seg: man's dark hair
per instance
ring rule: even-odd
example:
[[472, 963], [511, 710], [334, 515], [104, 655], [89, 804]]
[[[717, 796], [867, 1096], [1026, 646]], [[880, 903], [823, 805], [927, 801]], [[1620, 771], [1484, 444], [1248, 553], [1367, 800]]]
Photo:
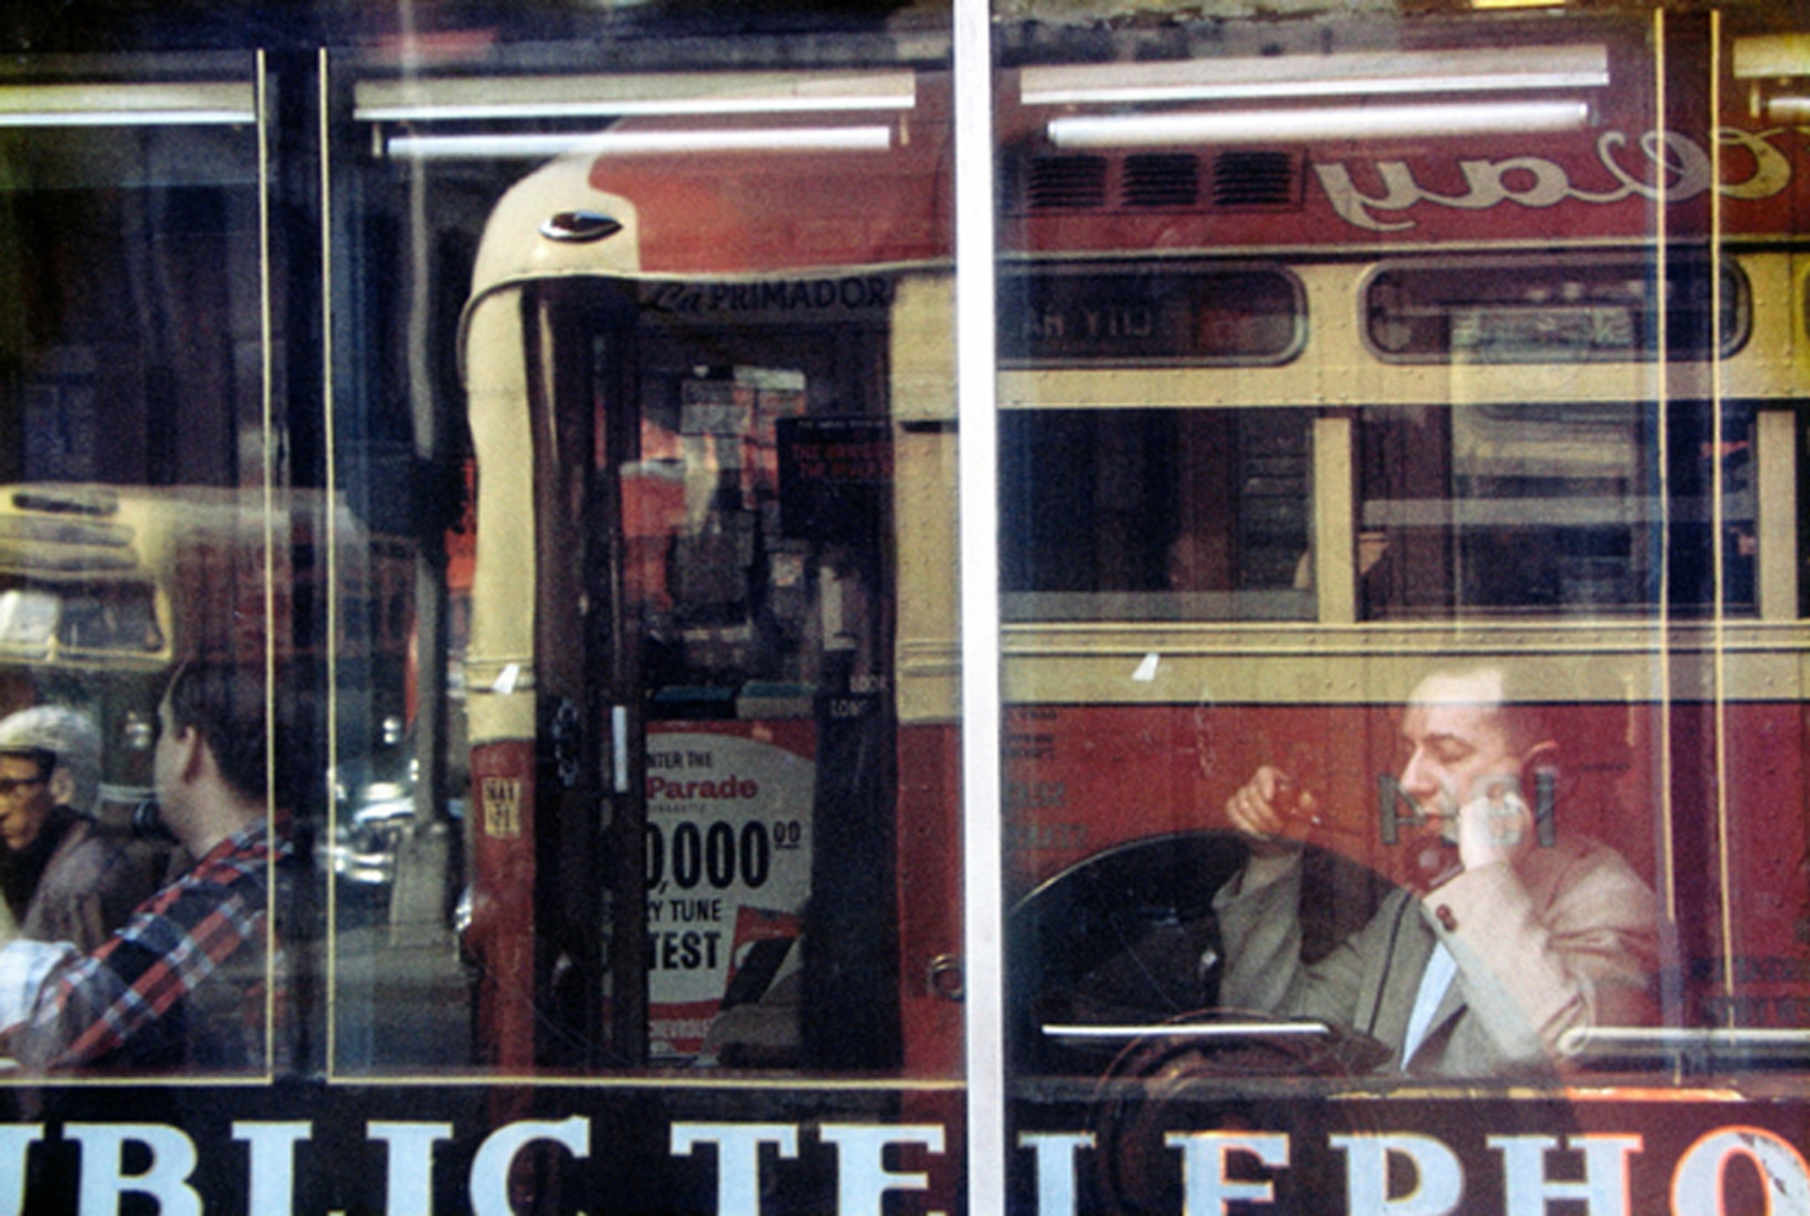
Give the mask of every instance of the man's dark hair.
[[[311, 747], [297, 746], [302, 736], [296, 729], [297, 705], [313, 701], [289, 685], [293, 674], [281, 666], [269, 674], [263, 664], [204, 659], [185, 662], [172, 676], [166, 694], [173, 728], [194, 727], [209, 746], [224, 780], [240, 796], [262, 803], [274, 775], [277, 806], [294, 810]], [[272, 770], [268, 745], [272, 709], [278, 745]]]

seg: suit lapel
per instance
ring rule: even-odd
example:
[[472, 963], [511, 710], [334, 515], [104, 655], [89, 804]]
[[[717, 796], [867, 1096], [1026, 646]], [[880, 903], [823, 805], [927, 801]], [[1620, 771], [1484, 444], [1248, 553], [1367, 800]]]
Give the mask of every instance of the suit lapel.
[[[1424, 918], [1417, 899], [1408, 917], [1417, 931], [1410, 936], [1405, 927], [1401, 936], [1404, 942], [1413, 942], [1397, 952], [1404, 974], [1400, 984], [1401, 1020], [1395, 1041], [1403, 1041], [1428, 961], [1438, 941], [1436, 934]], [[1453, 1023], [1467, 1005], [1459, 970], [1454, 968], [1426, 1026], [1412, 1058], [1402, 1061], [1403, 1071], [1411, 1071], [1411, 1061], [1443, 1050]]]
[[1422, 918], [1418, 900], [1411, 892], [1401, 891], [1396, 895], [1402, 902], [1390, 912], [1397, 920], [1387, 956], [1383, 960], [1376, 982], [1379, 988], [1374, 997], [1376, 1012], [1370, 1031], [1377, 1038], [1398, 1048], [1403, 1043], [1426, 964], [1436, 940], [1434, 933]]

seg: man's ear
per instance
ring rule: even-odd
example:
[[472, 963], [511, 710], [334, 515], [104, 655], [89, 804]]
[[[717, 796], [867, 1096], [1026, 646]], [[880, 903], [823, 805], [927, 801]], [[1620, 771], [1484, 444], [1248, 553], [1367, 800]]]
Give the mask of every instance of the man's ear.
[[1543, 768], [1558, 770], [1560, 746], [1556, 740], [1548, 738], [1534, 744], [1523, 752], [1521, 759], [1523, 770], [1529, 772]]
[[1521, 756], [1521, 779], [1524, 793], [1529, 799], [1533, 798], [1537, 781], [1542, 777], [1556, 789], [1564, 780], [1560, 746], [1556, 741], [1548, 739], [1537, 743], [1526, 750]]
[[177, 749], [179, 758], [178, 772], [183, 780], [192, 782], [202, 775], [206, 761], [211, 759], [211, 754], [207, 754], [207, 743], [197, 727], [190, 725], [177, 728], [173, 741]]
[[59, 766], [52, 773], [47, 783], [47, 789], [54, 803], [65, 806], [71, 803], [75, 794], [75, 784], [73, 776], [67, 769]]

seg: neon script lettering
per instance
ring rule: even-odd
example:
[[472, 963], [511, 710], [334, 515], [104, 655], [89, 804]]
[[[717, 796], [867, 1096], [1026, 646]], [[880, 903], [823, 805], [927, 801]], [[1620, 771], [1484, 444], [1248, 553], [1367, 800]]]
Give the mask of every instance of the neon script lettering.
[[[1406, 160], [1377, 161], [1370, 167], [1381, 191], [1366, 194], [1344, 162], [1315, 163], [1311, 168], [1337, 214], [1356, 227], [1378, 232], [1399, 231], [1417, 226], [1413, 218], [1388, 219], [1422, 203], [1459, 210], [1484, 210], [1506, 203], [1545, 209], [1569, 200], [1595, 205], [1614, 204], [1634, 196], [1677, 203], [1698, 197], [1711, 188], [1713, 165], [1707, 150], [1678, 132], [1645, 132], [1631, 147], [1629, 137], [1620, 131], [1606, 131], [1597, 138], [1596, 154], [1607, 179], [1598, 190], [1572, 181], [1566, 168], [1553, 160], [1529, 154], [1496, 160], [1468, 159], [1458, 162], [1465, 189], [1444, 194], [1420, 184]], [[1744, 200], [1766, 199], [1783, 191], [1791, 181], [1791, 159], [1770, 140], [1788, 130], [1783, 127], [1757, 132], [1722, 127], [1718, 132], [1724, 174], [1743, 175], [1719, 185], [1723, 197]]]

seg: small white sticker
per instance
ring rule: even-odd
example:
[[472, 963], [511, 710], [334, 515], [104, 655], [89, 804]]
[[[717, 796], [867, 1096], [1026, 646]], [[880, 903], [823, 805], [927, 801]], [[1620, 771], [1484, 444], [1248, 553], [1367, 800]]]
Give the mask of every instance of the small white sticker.
[[1159, 654], [1152, 652], [1146, 655], [1132, 674], [1132, 680], [1140, 682], [1151, 682], [1155, 679], [1160, 661]]
[[518, 664], [512, 662], [505, 665], [493, 683], [493, 692], [506, 695], [514, 691], [519, 678], [520, 669]]

